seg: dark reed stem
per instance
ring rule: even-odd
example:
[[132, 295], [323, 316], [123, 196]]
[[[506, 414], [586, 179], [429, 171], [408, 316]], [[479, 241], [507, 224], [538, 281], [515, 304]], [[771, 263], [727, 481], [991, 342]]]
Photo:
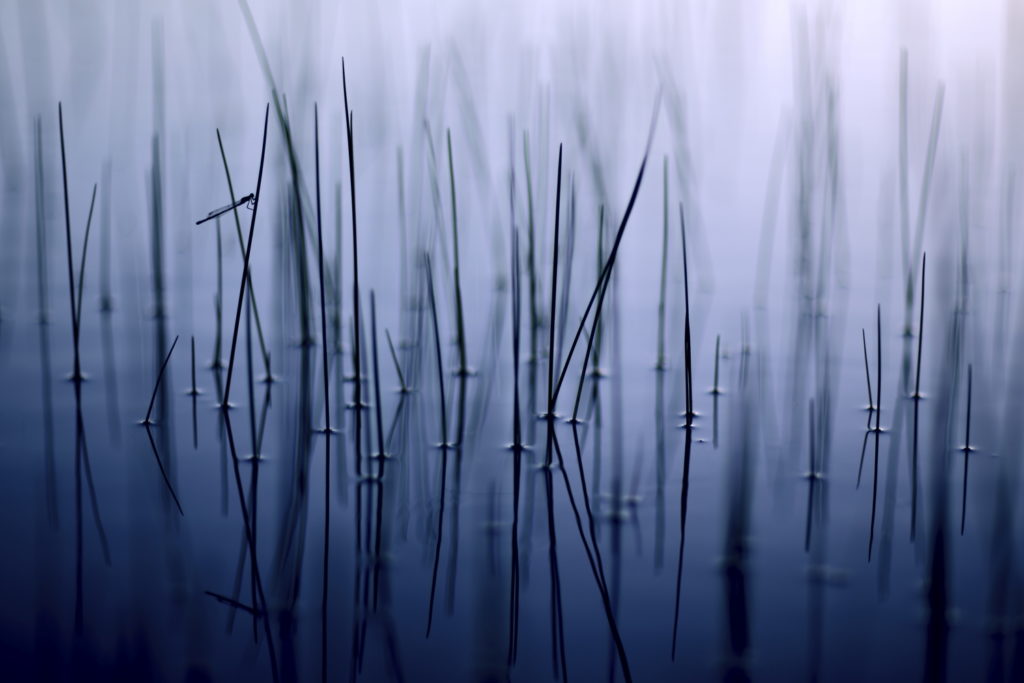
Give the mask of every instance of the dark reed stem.
[[62, 104], [58, 102], [58, 112], [60, 139], [65, 221], [66, 245], [67, 264], [69, 288], [69, 303], [71, 315], [74, 359], [73, 371], [71, 377], [73, 381], [78, 382], [82, 381], [79, 347], [79, 322], [77, 312], [73, 263], [72, 254], [71, 229], [68, 189], [66, 156], [62, 112]]
[[667, 260], [669, 224], [668, 191], [668, 156], [666, 155], [663, 161], [663, 223], [661, 250], [658, 312], [658, 348], [655, 369], [661, 371], [667, 369], [667, 363], [665, 353], [665, 323], [667, 276]]
[[[267, 606], [267, 601], [257, 560], [255, 542], [255, 536], [250, 512], [246, 504], [233, 430], [229, 412], [225, 409], [221, 412], [232, 460], [233, 472], [246, 540], [249, 549], [250, 561], [257, 593], [264, 617], [262, 621], [265, 635], [268, 645], [272, 676], [275, 683], [279, 680], [276, 650], [274, 645]], [[268, 108], [268, 104], [264, 128], [264, 143], [266, 138]], [[244, 285], [245, 279], [241, 279]]]
[[223, 360], [221, 356], [222, 349], [223, 287], [223, 266], [222, 243], [219, 217], [215, 224], [216, 235], [217, 273], [217, 289], [215, 295], [215, 319], [216, 329], [213, 356], [210, 366], [214, 371], [223, 367]]
[[693, 391], [692, 358], [690, 316], [690, 310], [688, 284], [688, 265], [685, 220], [683, 206], [680, 201], [679, 207], [684, 273], [684, 353], [686, 402], [685, 415], [685, 427], [690, 429], [695, 413], [693, 407]]
[[198, 450], [198, 433], [197, 410], [197, 397], [200, 393], [196, 385], [195, 366], [195, 338], [191, 335], [191, 376], [192, 384], [191, 389], [188, 393], [192, 399], [192, 422], [193, 444], [193, 450]]
[[720, 334], [716, 335], [715, 352], [714, 375], [713, 386], [711, 392], [714, 395], [720, 395], [722, 391], [719, 385], [719, 369], [720, 347]]
[[362, 475], [362, 461], [360, 450], [362, 423], [362, 378], [360, 344], [360, 318], [358, 252], [356, 194], [353, 140], [353, 115], [348, 103], [345, 63], [343, 58], [342, 63], [343, 91], [346, 119], [346, 135], [348, 156], [352, 226], [353, 292], [353, 314], [354, 336], [353, 351], [355, 422], [355, 460], [357, 477]]
[[[550, 305], [548, 361], [548, 382], [546, 418], [550, 421], [554, 419], [554, 402], [553, 385], [554, 381], [555, 329], [557, 280], [558, 276], [558, 258], [560, 223], [560, 210], [562, 175], [562, 146], [560, 143], [557, 168], [554, 235], [552, 258], [552, 275]], [[550, 467], [552, 455], [549, 447], [546, 457], [546, 465]]]
[[157, 397], [157, 393], [163, 377], [165, 370], [178, 340], [178, 336], [176, 336], [159, 370], [145, 417], [141, 423], [147, 425], [153, 424], [151, 417], [152, 411]]
[[443, 364], [440, 347], [440, 338], [436, 312], [436, 300], [434, 292], [434, 283], [430, 259], [427, 255], [425, 263], [428, 281], [428, 292], [430, 296], [432, 320], [434, 328], [439, 379], [438, 385], [440, 400], [441, 428], [441, 448], [448, 448], [446, 405], [444, 383]]
[[564, 274], [561, 287], [557, 333], [558, 341], [556, 359], [556, 363], [560, 365], [565, 343], [565, 332], [568, 319], [569, 303], [569, 297], [571, 289], [576, 235], [577, 212], [576, 205], [576, 184], [574, 176], [570, 173], [569, 178], [568, 227], [563, 256]]
[[342, 316], [342, 224], [342, 188], [340, 182], [335, 184], [335, 222], [334, 267], [335, 276], [333, 297], [334, 301], [333, 332], [335, 348], [335, 353], [340, 353], [342, 348], [342, 335], [341, 330], [343, 317]]
[[[216, 128], [216, 136], [232, 205], [231, 209], [236, 229], [236, 237], [240, 253], [244, 258], [244, 246], [242, 232], [238, 212], [238, 207], [243, 200], [236, 201], [232, 180], [219, 128]], [[257, 300], [250, 273], [249, 277], [248, 286], [253, 308], [253, 315], [256, 326], [257, 333], [266, 373], [268, 380], [272, 378], [269, 352], [266, 345]], [[249, 195], [249, 199], [254, 199], [254, 195]]]
[[327, 681], [327, 644], [328, 640], [327, 627], [329, 575], [330, 505], [330, 454], [331, 420], [328, 351], [325, 286], [324, 281], [324, 261], [320, 180], [318, 106], [314, 103], [314, 129], [316, 204], [317, 224], [319, 289], [321, 320], [321, 347], [323, 379], [325, 428], [324, 483], [324, 536], [321, 611], [321, 679]]
[[[512, 329], [513, 378], [513, 519], [511, 533], [511, 561], [509, 607], [508, 648], [507, 662], [510, 666], [517, 658], [519, 621], [519, 516], [522, 460], [522, 443], [519, 376], [520, 356], [521, 299], [519, 253], [519, 236], [514, 219], [514, 194], [510, 198], [512, 213], [511, 229], [512, 233], [511, 265]], [[514, 173], [513, 169], [512, 184], [514, 193]]]
[[160, 457], [159, 453], [150, 428], [153, 423], [151, 416], [152, 411], [163, 376], [179, 337], [176, 336], [160, 368], [152, 394], [146, 416], [140, 423], [145, 427], [148, 439], [165, 484], [179, 512], [183, 517], [183, 509]]
[[444, 388], [444, 374], [434, 284], [430, 260], [428, 254], [425, 258], [425, 265], [431, 309], [437, 366], [441, 425], [441, 439], [442, 461], [440, 503], [437, 532], [437, 541], [433, 566], [426, 632], [428, 638], [432, 629], [433, 609], [435, 600], [437, 579], [442, 541], [447, 473], [447, 453], [448, 449], [446, 403]]
[[379, 460], [378, 471], [378, 479], [383, 476], [383, 464], [386, 457], [385, 448], [380, 390], [376, 315], [375, 294], [372, 288], [370, 292], [372, 354], [374, 379], [375, 402], [375, 414], [378, 442], [378, 450], [377, 455]]
[[229, 408], [229, 400], [233, 374], [240, 320], [246, 286], [249, 280], [249, 267], [253, 236], [260, 202], [262, 179], [265, 157], [267, 134], [267, 127], [269, 116], [269, 103], [265, 108], [265, 114], [260, 162], [255, 195], [255, 204], [253, 208], [250, 226], [243, 261], [243, 271], [240, 283], [233, 329], [226, 380], [221, 405], [222, 410], [226, 412]]
[[966, 423], [965, 432], [965, 441], [962, 449], [964, 456], [964, 462], [962, 498], [962, 508], [960, 532], [961, 536], [965, 533], [966, 506], [968, 479], [968, 467], [969, 453], [973, 450], [970, 444], [971, 410], [972, 385], [973, 369], [971, 363], [968, 367]]
[[197, 387], [195, 367], [195, 338], [193, 334], [191, 337], [191, 388], [188, 395], [196, 396], [200, 393]]
[[371, 331], [375, 408], [378, 450], [377, 455], [378, 464], [376, 479], [379, 485], [376, 489], [376, 529], [373, 561], [374, 567], [374, 575], [373, 608], [376, 613], [379, 600], [379, 574], [382, 558], [384, 481], [385, 465], [388, 456], [386, 450], [382, 415], [383, 411], [380, 384], [378, 342], [375, 297], [375, 293], [371, 289], [370, 296], [371, 318]]
[[562, 362], [562, 366], [557, 383], [551, 397], [552, 402], [556, 400], [563, 383], [574, 352], [584, 331], [587, 317], [597, 301], [599, 311], [606, 289], [601, 285], [604, 281], [610, 279], [612, 269], [615, 263], [620, 244], [636, 201], [648, 159], [653, 138], [656, 129], [657, 117], [660, 107], [661, 94], [659, 92], [656, 98], [644, 152], [636, 179], [622, 219], [618, 228], [612, 247], [606, 260], [577, 329], [572, 343], [566, 357]]
[[[602, 603], [611, 634], [621, 664], [624, 681], [632, 683], [632, 676], [624, 643], [619, 630], [611, 597], [606, 583], [600, 548], [596, 541], [593, 518], [585, 483], [581, 478], [585, 504], [590, 530], [591, 545], [587, 543], [582, 520], [568, 477], [558, 439], [553, 430], [552, 442], [558, 458], [558, 468], [561, 472], [566, 491], [580, 538], [585, 551], [592, 574], [602, 599]], [[573, 432], [579, 470], [582, 476], [581, 456], [577, 436], [577, 430], [574, 425]], [[545, 470], [544, 475], [550, 479], [550, 470]]]
[[874, 402], [874, 398], [871, 387], [868, 354], [866, 344], [866, 333], [864, 328], [862, 328], [862, 337], [864, 364], [865, 368], [867, 387], [868, 399], [867, 409], [869, 413], [869, 425], [870, 423], [870, 413], [875, 410]]
[[521, 285], [519, 243], [519, 233], [515, 230], [512, 241], [512, 272], [511, 279], [513, 355], [513, 442], [512, 447], [516, 452], [517, 464], [519, 461], [519, 452], [523, 450], [521, 424], [519, 374], [520, 360], [521, 320]]
[[409, 393], [410, 389], [406, 382], [389, 331], [385, 328], [385, 335], [389, 350], [400, 384], [400, 389], [401, 393]]
[[680, 496], [680, 538], [676, 577], [673, 626], [671, 652], [671, 660], [675, 662], [677, 649], [679, 618], [679, 611], [681, 599], [683, 565], [686, 535], [686, 528], [690, 479], [690, 470], [693, 430], [685, 430], [683, 469]]
[[516, 661], [518, 650], [519, 612], [519, 577], [520, 571], [519, 538], [522, 456], [520, 397], [520, 360], [521, 294], [519, 243], [519, 234], [516, 222], [515, 141], [515, 135], [510, 125], [509, 223], [510, 233], [510, 278], [513, 390], [512, 441], [511, 448], [513, 456], [513, 479], [512, 522], [510, 538], [510, 573], [508, 610], [509, 616], [506, 664], [510, 666]]
[[880, 303], [876, 311], [877, 344], [876, 395], [876, 413], [875, 432], [880, 431], [881, 400], [882, 380], [882, 351], [881, 334], [880, 311]]
[[922, 397], [920, 390], [921, 365], [922, 359], [924, 307], [925, 305], [925, 287], [926, 265], [926, 252], [922, 257], [921, 286], [921, 295], [918, 332], [918, 341], [916, 371], [915, 388], [912, 398], [919, 401]]
[[82, 294], [84, 287], [84, 274], [89, 241], [97, 189], [97, 185], [94, 184], [91, 197], [82, 249], [79, 262], [77, 292], [77, 298], [75, 303], [76, 313], [76, 318], [80, 323], [81, 319]]
[[463, 306], [461, 285], [459, 251], [457, 208], [450, 128], [446, 132], [447, 150], [449, 166], [450, 194], [452, 209], [452, 221], [454, 272], [454, 281], [456, 312], [457, 340], [459, 355], [459, 366], [457, 373], [461, 375], [468, 374]]

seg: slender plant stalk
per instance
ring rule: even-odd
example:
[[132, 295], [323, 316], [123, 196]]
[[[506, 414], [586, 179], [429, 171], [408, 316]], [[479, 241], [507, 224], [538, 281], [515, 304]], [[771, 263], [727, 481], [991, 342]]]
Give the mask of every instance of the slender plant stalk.
[[385, 330], [385, 334], [389, 349], [400, 384], [400, 391], [403, 393], [409, 393], [410, 389], [405, 380], [390, 333], [386, 328]]
[[325, 428], [324, 485], [324, 541], [321, 610], [321, 676], [323, 681], [327, 681], [327, 644], [328, 640], [327, 627], [329, 575], [330, 507], [330, 456], [331, 420], [328, 351], [329, 344], [327, 332], [326, 302], [324, 280], [324, 260], [320, 180], [318, 108], [314, 103], [314, 127], [316, 206], [318, 246], [318, 262], [321, 323], [321, 346], [322, 358]]
[[668, 368], [665, 354], [665, 323], [667, 276], [668, 227], [669, 221], [668, 196], [668, 158], [666, 154], [663, 161], [663, 222], [660, 271], [658, 315], [658, 349], [655, 369], [660, 371]]
[[863, 353], [866, 377], [868, 398], [867, 410], [869, 411], [869, 425], [870, 423], [870, 413], [875, 410], [873, 393], [872, 393], [866, 340], [866, 333], [864, 328], [862, 328], [862, 335]]
[[600, 274], [575, 334], [569, 350], [563, 362], [559, 377], [553, 392], [552, 401], [556, 400], [563, 383], [575, 350], [583, 333], [587, 319], [596, 301], [599, 310], [603, 301], [606, 288], [601, 285], [605, 280], [609, 279], [617, 257], [619, 247], [634, 206], [644, 174], [657, 121], [661, 96], [659, 91], [654, 107], [647, 140], [637, 177], [611, 249]]
[[973, 450], [970, 444], [971, 408], [972, 384], [973, 369], [971, 363], [968, 366], [967, 401], [965, 437], [964, 445], [962, 448], [964, 455], [964, 461], [962, 499], [962, 511], [960, 532], [961, 536], [964, 534], [965, 526], [968, 477], [968, 463], [969, 453]]
[[920, 390], [921, 366], [922, 358], [924, 309], [925, 303], [925, 287], [926, 265], [926, 252], [922, 257], [922, 261], [920, 303], [917, 357], [915, 387], [912, 398], [919, 401], [922, 397]]
[[880, 312], [880, 303], [876, 311], [877, 344], [876, 393], [876, 414], [875, 431], [880, 432], [881, 397], [882, 383], [882, 350], [881, 335]]
[[548, 357], [548, 397], [545, 415], [548, 425], [547, 434], [548, 441], [545, 457], [545, 467], [551, 467], [553, 458], [552, 444], [555, 412], [554, 385], [554, 371], [556, 308], [556, 299], [558, 272], [558, 263], [562, 168], [562, 146], [560, 143], [557, 170], [554, 234], [552, 257], [552, 265]]
[[685, 222], [683, 206], [680, 201], [679, 207], [684, 273], [684, 301], [685, 305], [684, 322], [684, 353], [686, 406], [685, 411], [685, 427], [690, 428], [695, 414], [693, 406], [693, 386], [691, 346], [690, 310], [688, 284], [688, 266]]
[[458, 374], [465, 375], [469, 373], [466, 355], [466, 343], [460, 271], [458, 227], [456, 193], [452, 153], [450, 128], [446, 136], [449, 167], [450, 194], [452, 209], [452, 225], [453, 243], [455, 300], [456, 308], [457, 340], [459, 355], [459, 363]]
[[77, 320], [81, 320], [82, 295], [84, 287], [84, 276], [86, 259], [91, 231], [92, 220], [97, 190], [97, 185], [94, 183], [91, 198], [82, 250], [80, 257], [78, 273], [77, 298], [75, 304]]
[[444, 388], [444, 371], [441, 350], [436, 301], [432, 271], [429, 256], [425, 256], [425, 265], [431, 309], [436, 356], [440, 407], [442, 464], [441, 477], [440, 506], [438, 520], [436, 549], [433, 566], [431, 588], [425, 637], [429, 637], [431, 631], [437, 579], [442, 541], [446, 491], [448, 451], [449, 447], [447, 432], [446, 402]]
[[69, 304], [71, 316], [74, 358], [73, 372], [70, 378], [74, 381], [79, 383], [82, 379], [79, 348], [79, 323], [76, 304], [75, 285], [72, 251], [71, 227], [68, 190], [66, 157], [62, 110], [62, 104], [58, 102], [58, 112], [61, 153], [65, 222], [66, 248], [69, 291]]
[[215, 222], [216, 238], [217, 268], [217, 288], [214, 301], [216, 330], [213, 355], [210, 366], [215, 370], [223, 367], [222, 351], [223, 341], [222, 327], [223, 311], [223, 253], [219, 217]]
[[714, 380], [711, 392], [714, 396], [723, 393], [719, 385], [719, 369], [720, 347], [720, 335], [716, 335], [715, 351]]
[[559, 246], [560, 224], [561, 183], [562, 175], [562, 146], [560, 144], [557, 169], [554, 235], [552, 258], [552, 275], [550, 305], [548, 362], [548, 399], [547, 418], [552, 418], [554, 413], [553, 398], [554, 374], [554, 350], [557, 284], [558, 274], [558, 252]]
[[191, 388], [188, 393], [192, 396], [196, 396], [200, 393], [197, 387], [195, 367], [195, 337], [191, 335]]
[[355, 458], [357, 478], [362, 475], [362, 459], [360, 453], [362, 422], [362, 378], [360, 344], [360, 319], [358, 253], [356, 192], [354, 162], [353, 135], [353, 115], [348, 103], [345, 63], [343, 58], [342, 63], [343, 91], [346, 120], [346, 133], [350, 186], [350, 201], [352, 221], [353, 296], [353, 357], [354, 379], [355, 429]]
[[[236, 236], [240, 255], [244, 256], [244, 247], [243, 238], [238, 211], [238, 204], [236, 199], [231, 176], [220, 132], [218, 127], [216, 134], [219, 149], [229, 192], [229, 196], [232, 206], [232, 212], [236, 229]], [[256, 326], [257, 333], [266, 373], [268, 379], [272, 377], [270, 362], [270, 355], [266, 345], [255, 291], [251, 279], [250, 272], [248, 285], [253, 307], [253, 315]]]
[[243, 256], [243, 271], [240, 283], [238, 296], [226, 378], [221, 407], [226, 412], [229, 408], [229, 399], [233, 376], [234, 363], [237, 347], [237, 340], [243, 302], [247, 284], [249, 280], [249, 268], [252, 243], [261, 194], [262, 177], [265, 159], [267, 128], [269, 117], [269, 103], [265, 109], [265, 117], [260, 161], [255, 198], [246, 246]]
[[172, 353], [177, 343], [178, 337], [176, 336], [162, 364], [157, 377], [145, 417], [141, 422], [141, 424], [149, 425], [154, 424], [152, 417], [152, 413], [157, 396], [157, 392], [162, 380], [163, 375]]

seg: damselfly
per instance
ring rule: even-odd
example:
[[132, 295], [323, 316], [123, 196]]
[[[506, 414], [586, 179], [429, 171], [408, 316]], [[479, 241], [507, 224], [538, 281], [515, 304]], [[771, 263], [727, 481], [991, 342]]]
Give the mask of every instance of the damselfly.
[[255, 195], [250, 193], [235, 202], [212, 211], [204, 218], [196, 222], [196, 226], [226, 213], [244, 204], [251, 211], [255, 205]]

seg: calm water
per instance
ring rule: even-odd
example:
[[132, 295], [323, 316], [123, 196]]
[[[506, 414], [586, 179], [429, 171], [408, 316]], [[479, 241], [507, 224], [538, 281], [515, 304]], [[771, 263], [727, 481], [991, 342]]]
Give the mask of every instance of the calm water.
[[[0, 225], [0, 542], [0, 652], [5, 680], [857, 680], [1021, 680], [1024, 676], [1024, 593], [1019, 470], [1022, 393], [1017, 189], [1020, 10], [994, 1], [972, 11], [867, 3], [861, 8], [653, 4], [633, 10], [576, 3], [485, 9], [461, 3], [393, 3], [340, 10], [308, 0], [293, 9], [253, 2], [254, 37], [244, 7], [80, 8], [57, 2], [0, 8], [0, 142], [4, 196]], [[69, 381], [75, 363], [57, 102], [62, 102], [74, 289], [81, 294], [79, 349], [84, 382]], [[235, 198], [257, 191], [264, 106], [271, 101], [257, 217], [247, 205], [198, 226], [194, 222], [231, 201], [217, 139], [219, 128]], [[340, 58], [344, 57], [353, 126], [360, 313], [356, 335], [352, 201]], [[321, 321], [313, 103], [318, 103], [325, 316]], [[628, 209], [596, 332], [588, 305]], [[585, 312], [590, 313], [548, 420], [549, 359], [556, 383]], [[242, 287], [242, 245], [252, 225], [251, 290]], [[594, 335], [575, 424], [571, 418], [590, 336]], [[229, 410], [220, 409], [235, 340]], [[554, 248], [560, 143], [562, 160], [557, 252]], [[94, 183], [97, 187], [83, 271], [81, 261]], [[687, 354], [695, 415], [687, 428]], [[921, 325], [921, 263], [928, 253]], [[679, 212], [686, 218], [685, 272]], [[516, 449], [516, 386], [522, 445]]]

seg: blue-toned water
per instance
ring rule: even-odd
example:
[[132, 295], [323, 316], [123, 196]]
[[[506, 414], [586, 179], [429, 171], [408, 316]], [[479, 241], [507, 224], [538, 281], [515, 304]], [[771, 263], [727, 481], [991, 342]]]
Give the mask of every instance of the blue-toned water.
[[[3, 179], [0, 261], [0, 657], [4, 680], [897, 680], [1004, 681], [1024, 676], [1024, 596], [1019, 463], [1021, 391], [1018, 196], [1021, 13], [1012, 2], [975, 7], [743, 3], [529, 3], [513, 6], [402, 2], [341, 7], [307, 0], [294, 4], [14, 3], [0, 7], [0, 173]], [[77, 347], [84, 381], [76, 382], [71, 287], [81, 300]], [[197, 225], [210, 212], [257, 191], [259, 198]], [[243, 256], [251, 231], [250, 288], [243, 287]], [[549, 373], [559, 395], [549, 418]], [[318, 190], [313, 106], [318, 114]]]

